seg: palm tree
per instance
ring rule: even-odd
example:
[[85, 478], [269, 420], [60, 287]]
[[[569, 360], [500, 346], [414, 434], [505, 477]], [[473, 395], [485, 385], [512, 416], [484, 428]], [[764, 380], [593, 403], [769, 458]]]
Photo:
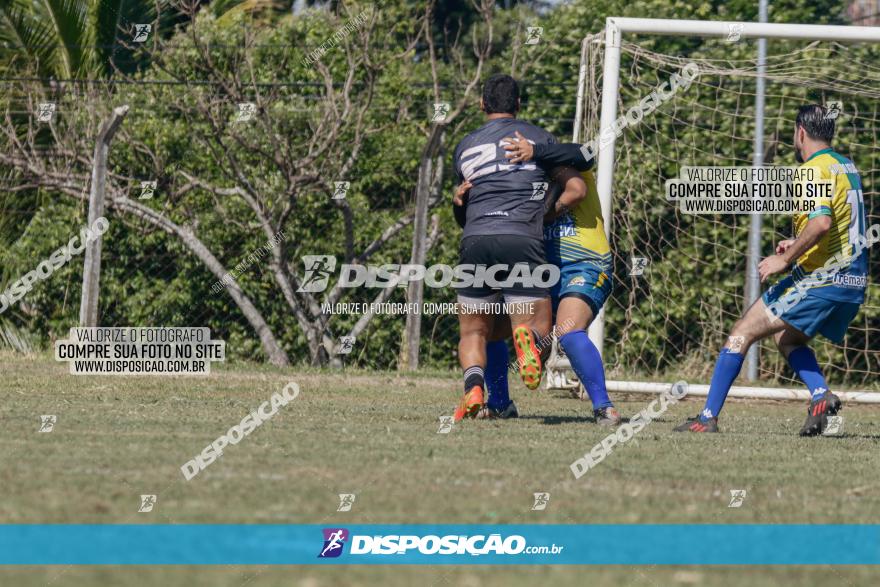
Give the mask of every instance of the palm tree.
[[286, 10], [281, 0], [215, 0], [204, 5], [198, 0], [189, 14], [176, 7], [174, 0], [0, 0], [0, 73], [28, 71], [42, 79], [72, 79], [110, 76], [117, 69], [128, 73], [147, 62], [146, 56], [138, 54], [134, 35], [137, 25], [151, 24], [151, 36], [171, 37], [178, 25], [185, 24], [197, 10], [206, 9], [219, 17], [237, 12], [267, 12], [282, 13]]
[[[34, 80], [47, 86], [47, 97], [62, 91], [63, 81], [111, 77], [117, 69], [128, 72], [147, 60], [144, 53], [137, 52], [131, 36], [135, 25], [150, 23], [154, 31], [171, 32], [183, 15], [169, 7], [169, 0], [0, 0], [0, 83], [4, 88], [0, 98], [0, 110], [6, 110], [26, 128], [28, 115], [21, 112], [22, 108], [10, 83], [14, 79]], [[21, 185], [16, 175], [9, 170], [0, 170], [0, 246], [8, 247], [23, 234], [36, 211], [46, 204], [45, 195], [36, 190], [2, 190], [3, 185]], [[30, 348], [35, 337], [16, 324], [27, 323], [27, 317], [16, 307], [0, 316], [0, 346], [23, 350]], [[0, 268], [0, 293], [19, 276], [10, 274], [9, 268]], [[49, 146], [52, 138], [42, 131], [35, 139]]]
[[150, 0], [0, 0], [0, 45], [4, 49], [0, 57], [0, 71], [6, 73], [27, 71], [41, 78], [69, 79], [109, 75], [113, 72], [115, 54], [131, 43], [131, 32], [135, 24], [154, 23], [157, 15], [157, 5], [161, 9], [168, 0], [160, 0], [156, 3]]

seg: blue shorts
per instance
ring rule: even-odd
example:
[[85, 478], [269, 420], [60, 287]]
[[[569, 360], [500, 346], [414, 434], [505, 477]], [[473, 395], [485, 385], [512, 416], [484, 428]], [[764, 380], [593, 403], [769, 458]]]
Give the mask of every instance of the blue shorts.
[[609, 296], [613, 288], [613, 272], [609, 270], [603, 270], [592, 263], [586, 262], [574, 262], [560, 266], [560, 279], [551, 289], [551, 294], [554, 314], [557, 309], [562, 298], [572, 296], [583, 300], [590, 306], [594, 316], [598, 314]]
[[[833, 300], [821, 297], [807, 290], [800, 299], [792, 299], [773, 313], [787, 323], [811, 338], [818, 333], [835, 343], [841, 342], [851, 321], [856, 317], [860, 307], [860, 303]], [[787, 294], [793, 286], [793, 278], [789, 276], [770, 288], [762, 297], [765, 304], [770, 308], [772, 304]]]

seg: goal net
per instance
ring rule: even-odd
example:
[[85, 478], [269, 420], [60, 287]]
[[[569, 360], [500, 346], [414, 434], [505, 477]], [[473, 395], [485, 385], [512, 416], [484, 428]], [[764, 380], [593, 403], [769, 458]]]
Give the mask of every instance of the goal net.
[[[755, 96], [759, 72], [755, 39], [736, 38], [734, 26], [727, 37], [624, 35], [621, 40], [617, 116], [621, 116], [691, 62], [699, 67], [699, 76], [635, 124], [628, 124], [617, 137], [613, 163], [610, 231], [615, 271], [615, 291], [605, 306], [603, 355], [609, 380], [708, 383], [717, 354], [734, 322], [747, 307], [746, 260], [750, 215], [687, 215], [665, 199], [665, 181], [679, 176], [682, 166], [752, 166], [755, 119]], [[855, 161], [863, 182], [867, 227], [880, 221], [873, 203], [878, 187], [880, 75], [878, 44], [847, 44], [831, 41], [768, 39], [765, 64], [764, 165], [797, 166], [792, 144], [796, 109], [803, 104], [839, 102], [843, 108], [837, 119], [836, 150]], [[872, 391], [880, 388], [880, 345], [876, 336], [880, 325], [877, 263], [871, 262], [867, 301], [839, 346], [819, 337], [813, 346], [832, 386]], [[577, 132], [581, 143], [600, 135], [605, 34], [586, 38], [582, 58], [582, 114]], [[771, 339], [760, 344], [757, 385], [800, 388]], [[792, 236], [792, 216], [764, 215], [760, 254], [771, 255], [777, 241]], [[551, 386], [564, 386], [564, 379], [551, 369]]]

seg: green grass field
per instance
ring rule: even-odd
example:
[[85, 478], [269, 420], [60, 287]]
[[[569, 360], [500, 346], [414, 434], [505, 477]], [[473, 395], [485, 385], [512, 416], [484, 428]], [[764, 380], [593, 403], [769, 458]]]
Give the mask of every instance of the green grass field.
[[[849, 405], [845, 411], [847, 434], [842, 438], [798, 438], [806, 407], [798, 403], [731, 401], [725, 409], [721, 435], [676, 435], [670, 428], [701, 407], [699, 398], [679, 404], [577, 481], [568, 466], [609, 432], [593, 424], [588, 404], [559, 393], [529, 392], [517, 382], [512, 390], [524, 417], [513, 421], [468, 421], [438, 435], [439, 416], [451, 414], [460, 384], [452, 373], [400, 377], [394, 374], [284, 370], [252, 365], [215, 365], [209, 377], [77, 377], [47, 356], [25, 357], [0, 353], [3, 376], [0, 484], [2, 523], [430, 523], [873, 523], [880, 512], [880, 408]], [[590, 585], [877, 585], [880, 572], [864, 567], [767, 568], [589, 567], [437, 567], [314, 568], [310, 567], [79, 567], [0, 569], [0, 585], [375, 585], [575, 585], [589, 578]], [[191, 481], [184, 480], [179, 467], [291, 380], [301, 385], [301, 395]], [[651, 396], [615, 397], [624, 416], [644, 408]], [[551, 492], [551, 503], [545, 511], [531, 511], [534, 491]], [[337, 512], [338, 493], [355, 493], [356, 500], [351, 512]], [[137, 513], [141, 493], [159, 496], [153, 512]], [[730, 489], [748, 490], [742, 508], [729, 508]], [[52, 433], [37, 433], [43, 413], [58, 416]]]

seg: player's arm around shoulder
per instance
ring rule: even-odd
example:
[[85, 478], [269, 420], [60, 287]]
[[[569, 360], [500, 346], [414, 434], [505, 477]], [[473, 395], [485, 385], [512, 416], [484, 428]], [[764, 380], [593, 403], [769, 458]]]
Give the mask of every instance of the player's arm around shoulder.
[[580, 172], [576, 169], [572, 167], [557, 167], [551, 171], [551, 179], [562, 187], [562, 192], [556, 200], [552, 208], [550, 208], [545, 216], [545, 223], [550, 222], [563, 215], [573, 208], [587, 196], [587, 186]]

